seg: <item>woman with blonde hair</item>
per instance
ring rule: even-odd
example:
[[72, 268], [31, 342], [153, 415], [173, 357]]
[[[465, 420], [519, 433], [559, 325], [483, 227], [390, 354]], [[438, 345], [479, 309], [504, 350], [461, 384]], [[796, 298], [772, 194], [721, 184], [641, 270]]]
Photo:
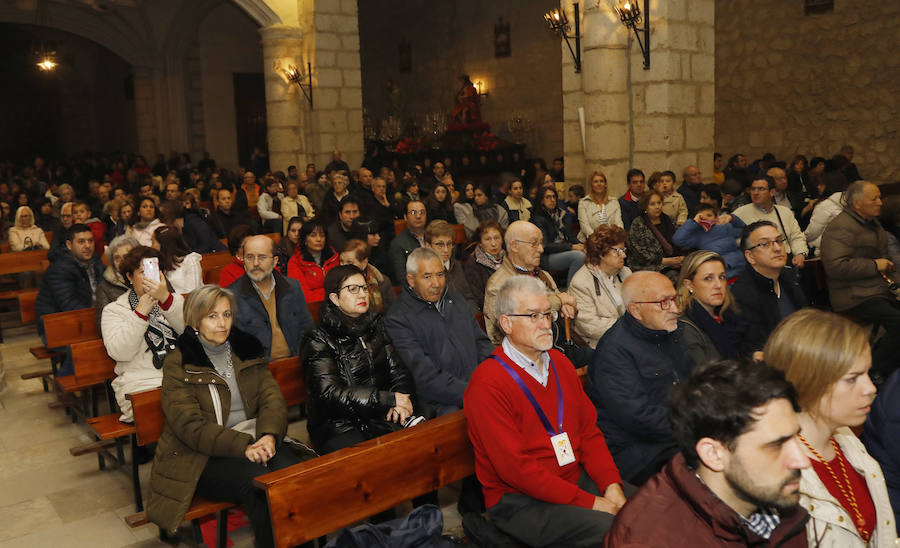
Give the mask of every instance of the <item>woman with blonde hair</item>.
[[598, 226], [609, 224], [624, 228], [620, 207], [617, 200], [609, 197], [607, 179], [604, 173], [600, 171], [594, 171], [588, 179], [588, 194], [578, 202], [578, 219], [580, 226], [579, 240], [583, 242], [589, 237]]
[[700, 250], [687, 255], [681, 269], [677, 284], [678, 297], [681, 301], [682, 317], [678, 320], [682, 326], [687, 351], [695, 365], [724, 358], [733, 359], [739, 357], [747, 325], [739, 315], [735, 301], [728, 287], [725, 262], [721, 255], [711, 251]]
[[795, 386], [802, 411], [798, 416], [801, 430], [797, 435], [812, 466], [803, 470], [800, 481], [801, 505], [811, 514], [806, 526], [809, 546], [844, 548], [871, 546], [886, 547], [895, 545], [896, 533], [893, 514], [881, 468], [850, 429], [864, 424], [877, 390], [869, 377], [871, 354], [867, 332], [860, 326], [834, 313], [813, 309], [805, 309], [794, 313], [781, 322], [770, 337], [764, 349], [766, 362], [784, 372], [787, 379]]
[[16, 212], [14, 226], [9, 229], [9, 242], [11, 251], [15, 252], [38, 249], [50, 249], [50, 244], [47, 240], [43, 230], [35, 224], [34, 214], [31, 208], [27, 206], [20, 206]]

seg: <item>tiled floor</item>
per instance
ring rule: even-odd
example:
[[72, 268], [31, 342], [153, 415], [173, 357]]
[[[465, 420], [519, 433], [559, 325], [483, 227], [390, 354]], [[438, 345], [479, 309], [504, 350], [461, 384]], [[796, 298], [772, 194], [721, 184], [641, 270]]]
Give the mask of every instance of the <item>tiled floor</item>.
[[[0, 548], [131, 547], [147, 548], [167, 545], [158, 540], [156, 527], [151, 524], [131, 530], [122, 518], [134, 512], [130, 478], [125, 471], [113, 470], [99, 471], [96, 456], [72, 457], [68, 448], [92, 441], [86, 425], [72, 423], [62, 410], [53, 410], [47, 406], [54, 398], [43, 391], [39, 379], [20, 381], [20, 374], [42, 366], [28, 353], [28, 348], [41, 344], [32, 326], [10, 328], [4, 325], [5, 343], [0, 344], [0, 376], [5, 374], [6, 386], [0, 393]], [[455, 502], [458, 491], [452, 487], [441, 491], [446, 532], [462, 534]], [[246, 528], [229, 534], [235, 548], [252, 548], [250, 531]], [[305, 438], [305, 423], [294, 422], [288, 432], [299, 438]], [[146, 486], [150, 468], [149, 464], [141, 466], [142, 485]]]

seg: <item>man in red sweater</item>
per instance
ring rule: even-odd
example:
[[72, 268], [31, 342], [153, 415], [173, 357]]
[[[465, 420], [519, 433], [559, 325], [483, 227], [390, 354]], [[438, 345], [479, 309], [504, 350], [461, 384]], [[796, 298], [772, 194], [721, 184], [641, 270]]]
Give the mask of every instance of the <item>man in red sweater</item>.
[[596, 410], [584, 392], [575, 368], [563, 354], [553, 349], [551, 323], [554, 318], [546, 287], [540, 280], [527, 276], [512, 276], [501, 286], [497, 300], [498, 323], [505, 335], [501, 346], [475, 370], [464, 395], [464, 408], [468, 422], [469, 435], [475, 450], [477, 476], [483, 487], [488, 516], [498, 528], [529, 546], [596, 546], [600, 544], [615, 515], [626, 501], [619, 474], [596, 422]]

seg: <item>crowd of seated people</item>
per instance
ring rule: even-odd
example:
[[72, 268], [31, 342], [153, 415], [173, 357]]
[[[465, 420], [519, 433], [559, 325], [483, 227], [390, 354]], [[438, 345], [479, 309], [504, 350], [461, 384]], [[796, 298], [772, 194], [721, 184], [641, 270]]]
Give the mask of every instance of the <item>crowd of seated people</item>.
[[[258, 545], [271, 545], [266, 503], [245, 494], [253, 476], [295, 462], [281, 444], [286, 416], [264, 367], [249, 376], [234, 373], [280, 357], [300, 356], [309, 395], [308, 433], [321, 454], [403, 428], [409, 419], [465, 410], [477, 473], [462, 483], [467, 512], [487, 511], [490, 526], [526, 545], [593, 545], [669, 545], [666, 528], [698, 500], [710, 516], [697, 522], [698, 536], [727, 531], [734, 545], [888, 545], [897, 535], [888, 514], [898, 501], [900, 450], [890, 440], [894, 406], [878, 398], [864, 438], [876, 460], [866, 455], [852, 430], [863, 425], [878, 384], [896, 388], [896, 346], [900, 340], [900, 304], [895, 295], [892, 224], [882, 225], [882, 197], [878, 185], [863, 180], [845, 151], [828, 160], [797, 157], [788, 165], [767, 156], [753, 163], [735, 154], [706, 185], [697, 166], [684, 167], [680, 184], [674, 171], [629, 170], [625, 195], [612, 197], [605, 174], [598, 171], [583, 181], [560, 181], [562, 169], [509, 176], [499, 185], [453, 179], [446, 165], [350, 169], [337, 153], [325, 169], [229, 172], [209, 163], [195, 169], [184, 156], [154, 164], [126, 158], [84, 174], [63, 170], [48, 179], [29, 166], [19, 187], [0, 189], [17, 208], [7, 226], [11, 252], [50, 248], [36, 306], [37, 315], [94, 307], [106, 350], [116, 362], [115, 394], [122, 420], [132, 421], [126, 393], [163, 386], [167, 424], [160, 447], [179, 448], [198, 474], [180, 485], [165, 482], [170, 464], [156, 454], [149, 519], [171, 531], [184, 516], [169, 503], [198, 494], [245, 505]], [[211, 390], [181, 383], [186, 365], [210, 368], [231, 390], [221, 421], [208, 421]], [[805, 278], [817, 267], [827, 284], [833, 313], [810, 309]], [[202, 284], [201, 255], [225, 250], [224, 238], [232, 261], [219, 272], [218, 287]], [[159, 263], [159, 279], [143, 276], [147, 258]], [[185, 413], [205, 418], [188, 433]], [[557, 181], [574, 188], [561, 203]], [[209, 436], [228, 441], [210, 452]], [[561, 336], [566, 322], [572, 327], [573, 342]], [[587, 366], [583, 383], [574, 368]], [[250, 431], [238, 426], [256, 417]]]

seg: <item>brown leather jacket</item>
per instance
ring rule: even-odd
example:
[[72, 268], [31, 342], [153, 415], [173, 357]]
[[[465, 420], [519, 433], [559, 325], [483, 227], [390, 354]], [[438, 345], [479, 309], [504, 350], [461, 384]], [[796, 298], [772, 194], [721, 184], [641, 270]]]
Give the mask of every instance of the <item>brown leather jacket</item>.
[[799, 506], [792, 513], [782, 513], [780, 523], [766, 540], [749, 529], [737, 512], [729, 507], [701, 482], [693, 470], [687, 467], [683, 456], [679, 452], [664, 468], [661, 472], [652, 478], [630, 499], [617, 515], [604, 541], [604, 548], [621, 547], [688, 548], [717, 547], [763, 547], [808, 548], [805, 523], [809, 518], [807, 511]]

